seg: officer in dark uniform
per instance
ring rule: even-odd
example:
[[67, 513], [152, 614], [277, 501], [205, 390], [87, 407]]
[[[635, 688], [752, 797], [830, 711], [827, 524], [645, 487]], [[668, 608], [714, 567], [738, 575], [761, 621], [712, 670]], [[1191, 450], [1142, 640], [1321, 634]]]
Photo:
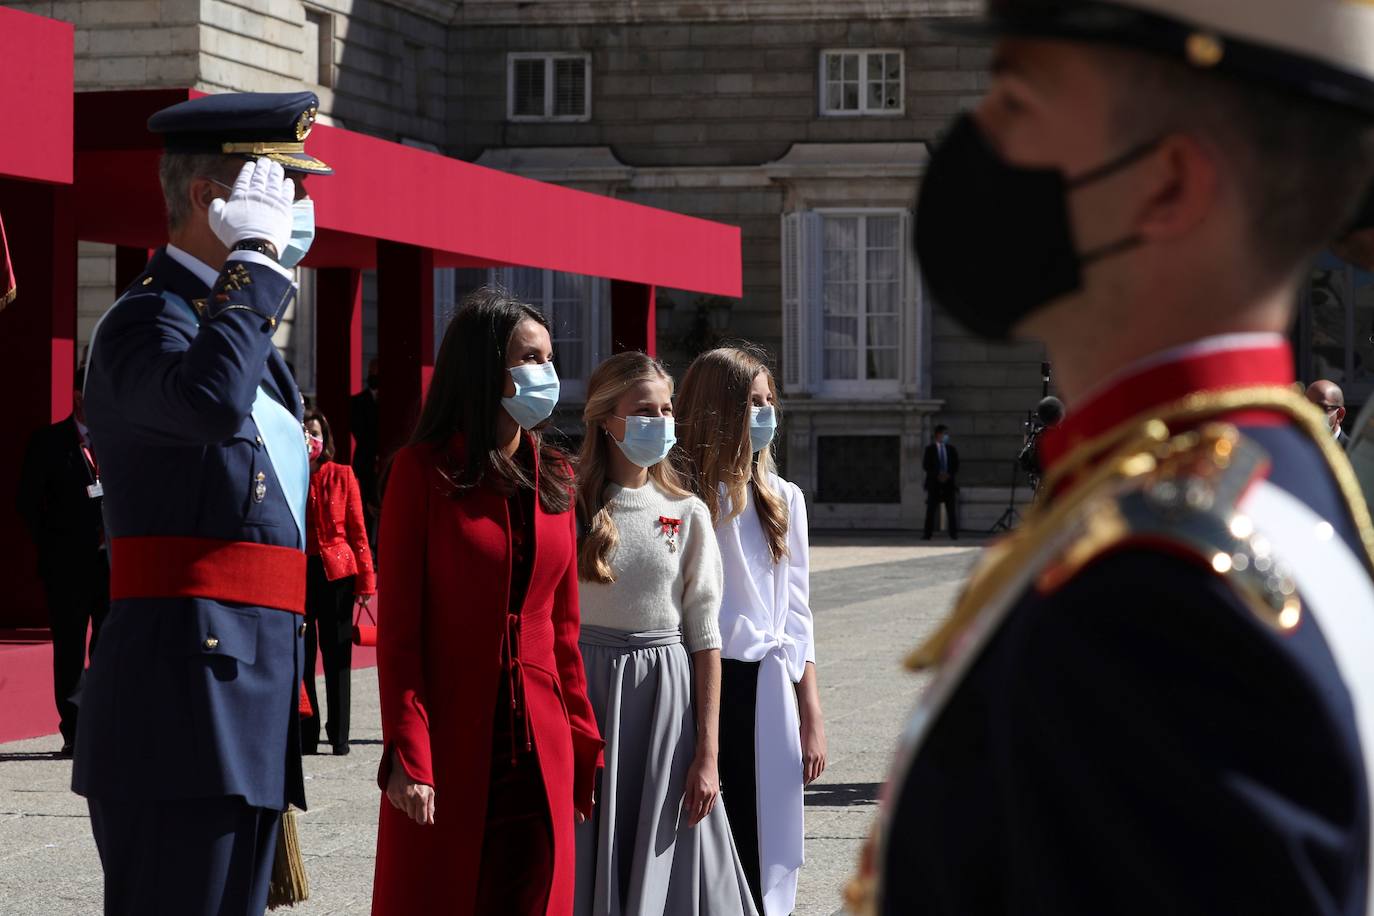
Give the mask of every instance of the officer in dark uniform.
[[312, 93], [215, 95], [184, 102], [153, 115], [148, 127], [166, 138], [160, 173], [168, 213], [170, 242], [98, 323], [92, 337], [84, 398], [90, 431], [100, 461], [111, 563], [111, 609], [88, 677], [80, 719], [72, 786], [87, 800], [104, 869], [106, 914], [260, 914], [264, 911], [281, 816], [288, 804], [305, 807], [296, 708], [302, 672], [305, 571], [303, 520], [309, 476], [298, 392], [271, 334], [297, 294], [291, 270], [313, 238], [313, 210], [300, 179], [330, 170], [303, 150], [319, 104]]
[[1092, 914], [1370, 914], [1371, 774], [1374, 770], [1374, 530], [1348, 464], [1320, 413], [1294, 390], [1293, 358], [1286, 337], [1304, 267], [1344, 227], [1374, 169], [1374, 3], [1356, 0], [995, 0], [974, 29], [998, 35], [987, 99], [958, 122], [931, 158], [918, 205], [916, 250], [936, 301], [985, 338], [1036, 337], [1047, 342], [1069, 410], [1066, 422], [1042, 436], [1043, 497], [1018, 531], [988, 550], [948, 621], [908, 661], [937, 671], [901, 740], [874, 841], [848, 894], [852, 911], [891, 914]]

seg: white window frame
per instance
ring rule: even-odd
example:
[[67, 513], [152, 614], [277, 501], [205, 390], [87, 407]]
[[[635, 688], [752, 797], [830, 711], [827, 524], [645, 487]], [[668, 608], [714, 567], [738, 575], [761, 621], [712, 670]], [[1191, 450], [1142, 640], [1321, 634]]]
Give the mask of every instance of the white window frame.
[[[904, 49], [895, 48], [831, 48], [820, 51], [818, 70], [818, 95], [819, 111], [822, 117], [897, 117], [905, 115], [906, 73]], [[897, 54], [899, 59], [899, 106], [894, 109], [883, 108], [872, 109], [867, 106], [867, 76], [869, 54]], [[827, 60], [833, 55], [857, 55], [859, 59], [859, 106], [858, 110], [833, 109], [828, 106]]]
[[[591, 55], [585, 52], [513, 52], [507, 54], [507, 120], [513, 122], [568, 123], [588, 122], [591, 118], [592, 104], [592, 78]], [[585, 108], [581, 115], [557, 115], [553, 113], [555, 101], [555, 69], [554, 62], [559, 60], [581, 60], [584, 66]], [[545, 62], [544, 73], [544, 115], [515, 114], [516, 88], [516, 62], [541, 59]]]
[[[819, 208], [783, 213], [782, 237], [783, 349], [783, 381], [786, 392], [829, 398], [873, 399], [917, 394], [924, 366], [923, 325], [920, 315], [923, 288], [911, 248], [911, 215], [909, 210], [894, 208]], [[898, 249], [903, 255], [899, 290], [897, 371], [896, 379], [857, 380], [824, 378], [824, 220], [828, 217], [866, 217], [871, 216], [897, 216], [899, 223]], [[860, 369], [866, 372], [867, 353], [862, 345], [866, 332], [867, 312], [858, 312]], [[859, 257], [859, 285], [866, 295], [866, 256]]]
[[[584, 374], [576, 377], [564, 374], [559, 362], [559, 354], [555, 343], [554, 362], [560, 373], [561, 402], [565, 404], [580, 404], [585, 402], [588, 380], [592, 372], [609, 351], [610, 325], [608, 281], [598, 277], [576, 274], [583, 281], [582, 338], [584, 342]], [[540, 301], [528, 303], [539, 309], [551, 322], [550, 306], [553, 298], [554, 271], [546, 269], [542, 271], [543, 281], [543, 293]], [[490, 268], [489, 282], [507, 289], [514, 289], [514, 271], [523, 267]]]

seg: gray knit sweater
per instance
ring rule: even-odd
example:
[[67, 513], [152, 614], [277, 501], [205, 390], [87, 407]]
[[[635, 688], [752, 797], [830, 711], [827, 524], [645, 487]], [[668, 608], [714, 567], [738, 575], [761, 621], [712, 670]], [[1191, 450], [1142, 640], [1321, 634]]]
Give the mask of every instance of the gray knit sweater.
[[[611, 483], [607, 490], [608, 502], [619, 533], [619, 542], [609, 561], [617, 581], [609, 584], [579, 582], [581, 623], [632, 632], [680, 627], [689, 653], [720, 648], [719, 613], [723, 588], [722, 561], [708, 510], [698, 498], [668, 496], [652, 481], [637, 489], [625, 489]], [[660, 519], [679, 519], [675, 534], [669, 533], [675, 526]]]

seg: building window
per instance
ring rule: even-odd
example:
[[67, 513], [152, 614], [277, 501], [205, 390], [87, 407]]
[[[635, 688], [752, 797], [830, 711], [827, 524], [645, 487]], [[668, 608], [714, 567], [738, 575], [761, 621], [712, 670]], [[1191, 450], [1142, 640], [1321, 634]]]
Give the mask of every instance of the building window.
[[305, 18], [303, 47], [305, 80], [326, 88], [334, 86], [334, 73], [333, 18], [331, 14], [306, 7]]
[[586, 121], [590, 116], [591, 59], [589, 54], [571, 53], [520, 53], [508, 55], [508, 118], [513, 121]]
[[882, 210], [874, 211], [807, 211], [783, 216], [784, 383], [787, 390], [834, 396], [879, 396], [897, 393], [904, 384], [910, 388], [916, 384], [917, 304], [919, 293], [909, 247], [909, 215], [902, 211]]
[[817, 480], [815, 502], [830, 504], [868, 504], [901, 503], [900, 469], [900, 436], [842, 435], [835, 436], [823, 435], [816, 438]]
[[822, 53], [820, 88], [822, 114], [836, 116], [879, 115], [901, 115], [904, 111], [903, 51], [894, 49], [878, 50], [848, 50], [826, 51]]
[[602, 303], [606, 301], [602, 281], [594, 277], [533, 268], [513, 267], [492, 270], [490, 281], [502, 286], [519, 299], [541, 310], [551, 326], [554, 360], [559, 374], [565, 401], [585, 398], [587, 379], [607, 349], [602, 344]]

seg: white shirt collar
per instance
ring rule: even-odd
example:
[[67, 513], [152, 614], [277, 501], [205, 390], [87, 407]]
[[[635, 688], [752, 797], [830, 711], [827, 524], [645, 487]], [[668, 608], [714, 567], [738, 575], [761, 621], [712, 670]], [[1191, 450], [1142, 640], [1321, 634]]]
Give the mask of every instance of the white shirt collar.
[[166, 252], [172, 259], [192, 273], [208, 287], [213, 288], [218, 278], [219, 272], [195, 257], [174, 245], [169, 243], [165, 247]]

